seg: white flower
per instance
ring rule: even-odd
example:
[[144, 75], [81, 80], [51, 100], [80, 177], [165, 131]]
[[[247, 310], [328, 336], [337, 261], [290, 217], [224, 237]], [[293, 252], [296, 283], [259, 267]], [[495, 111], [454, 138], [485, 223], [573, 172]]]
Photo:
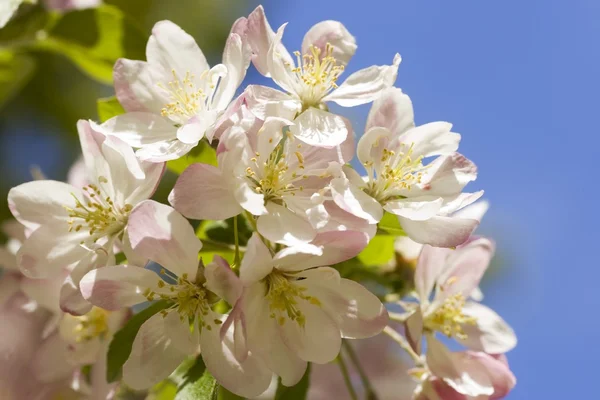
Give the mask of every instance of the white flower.
[[[169, 198], [172, 205], [186, 217], [196, 219], [225, 219], [246, 211], [258, 217], [256, 221], [258, 231], [271, 241], [291, 245], [312, 240], [319, 229], [327, 223], [328, 215], [322, 204], [320, 192], [328, 183], [330, 178], [326, 172], [330, 162], [346, 162], [352, 158], [353, 140], [351, 135], [339, 146], [331, 148], [313, 147], [298, 140], [288, 132], [284, 133], [289, 121], [270, 116], [258, 130], [253, 123], [241, 123], [232, 127], [221, 137], [218, 152], [218, 167], [204, 164], [193, 164], [180, 176]], [[249, 130], [246, 125], [255, 126]]]
[[148, 201], [136, 208], [130, 216], [130, 238], [134, 249], [164, 267], [159, 274], [147, 269], [131, 265], [108, 266], [91, 271], [81, 281], [81, 289], [83, 296], [94, 304], [107, 310], [114, 310], [154, 300], [162, 299], [169, 303], [168, 308], [150, 318], [143, 324], [134, 341], [131, 355], [123, 368], [124, 382], [135, 389], [146, 389], [169, 376], [183, 360], [201, 351], [207, 367], [223, 386], [240, 395], [251, 397], [263, 392], [270, 382], [255, 378], [260, 366], [255, 358], [251, 357], [239, 362], [231, 354], [232, 341], [229, 333], [221, 328], [223, 316], [211, 309], [221, 297], [234, 304], [242, 289], [237, 277], [229, 268], [226, 262], [218, 257], [205, 268], [199, 266], [198, 253], [202, 245], [188, 221], [172, 208], [153, 201]]
[[239, 35], [234, 32], [229, 35], [223, 55], [223, 63], [210, 68], [202, 52], [192, 37], [170, 21], [159, 21], [154, 27], [146, 48], [147, 62], [124, 59], [118, 60], [114, 68], [115, 89], [117, 97], [127, 112], [105, 122], [102, 126], [104, 132], [116, 135], [132, 146], [138, 148], [137, 154], [140, 159], [155, 162], [160, 162], [179, 158], [191, 150], [205, 136], [211, 141], [214, 129], [227, 117], [225, 112], [244, 77], [249, 63], [250, 54]]
[[[337, 176], [330, 184], [332, 198], [342, 209], [373, 224], [378, 223], [386, 211], [396, 215], [404, 231], [413, 241], [443, 247], [456, 246], [466, 241], [479, 222], [474, 219], [451, 216], [456, 211], [478, 199], [484, 192], [461, 193], [467, 183], [476, 179], [477, 170], [474, 164], [463, 156], [455, 152], [461, 136], [450, 131], [452, 125], [444, 122], [436, 122], [414, 127], [411, 99], [396, 88], [389, 88], [373, 105], [367, 123], [367, 130], [358, 143], [356, 155], [367, 171], [367, 177], [360, 177], [357, 172], [346, 166], [334, 172]], [[427, 165], [422, 164], [425, 158], [439, 156]]]
[[424, 332], [439, 332], [458, 341], [472, 350], [495, 354], [505, 353], [516, 346], [517, 340], [513, 331], [504, 320], [488, 307], [469, 299], [473, 290], [476, 289], [494, 253], [494, 245], [486, 238], [473, 239], [454, 250], [424, 246], [418, 261], [415, 273], [415, 286], [418, 303], [400, 303], [408, 312], [406, 323], [406, 335], [412, 347], [419, 353], [421, 346], [421, 338]]
[[295, 124], [290, 129], [295, 136], [310, 145], [329, 147], [343, 143], [349, 132], [342, 118], [327, 111], [326, 103], [331, 101], [345, 107], [349, 107], [371, 102], [386, 88], [395, 83], [400, 57], [397, 53], [391, 66], [373, 66], [358, 71], [349, 76], [344, 83], [338, 86], [338, 79], [356, 49], [355, 39], [342, 24], [336, 21], [323, 21], [313, 26], [306, 34], [302, 43], [302, 51], [294, 53], [295, 61], [281, 43], [285, 25], [279, 28], [278, 33], [273, 32], [265, 16], [263, 7], [259, 6], [248, 16], [246, 36], [253, 52], [253, 63], [261, 74], [271, 77], [286, 93], [262, 86], [250, 86], [246, 92], [246, 100], [253, 112], [264, 120], [268, 115], [295, 119]]
[[114, 258], [114, 246], [119, 245], [129, 260], [140, 260], [130, 248], [127, 229], [128, 216], [137, 204], [147, 199], [154, 193], [164, 170], [164, 164], [140, 163], [129, 146], [116, 137], [106, 137], [95, 130], [94, 125], [86, 121], [81, 121], [77, 124], [85, 161], [89, 185], [81, 189], [66, 183], [47, 180], [28, 182], [11, 189], [8, 196], [9, 206], [16, 219], [32, 232], [17, 252], [17, 261], [22, 273], [33, 278], [53, 277], [66, 269], [70, 274], [72, 291], [65, 287], [65, 293], [61, 294], [61, 304], [64, 308], [77, 313], [85, 313], [91, 306], [83, 301], [77, 290], [78, 281], [89, 269], [108, 262]]
[[273, 255], [256, 232], [250, 240], [240, 270], [240, 278], [244, 286], [242, 294], [235, 304], [226, 323], [234, 326], [236, 358], [243, 360], [248, 353], [261, 357], [270, 371], [280, 376], [284, 385], [289, 386], [296, 384], [304, 374], [307, 362], [328, 363], [338, 355], [342, 338], [364, 338], [376, 335], [385, 327], [388, 319], [387, 311], [376, 296], [356, 282], [341, 278], [336, 269], [321, 266], [334, 264], [353, 257], [365, 247], [369, 237], [361, 232], [344, 232], [329, 232], [318, 236], [311, 245], [286, 248]]

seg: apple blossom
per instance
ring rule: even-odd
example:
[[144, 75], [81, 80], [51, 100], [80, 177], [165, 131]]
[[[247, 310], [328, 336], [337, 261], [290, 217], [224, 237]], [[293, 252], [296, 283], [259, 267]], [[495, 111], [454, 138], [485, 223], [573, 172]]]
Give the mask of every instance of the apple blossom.
[[189, 152], [205, 135], [210, 141], [222, 118], [227, 119], [226, 110], [245, 75], [250, 61], [249, 50], [238, 33], [232, 32], [228, 37], [223, 56], [223, 63], [210, 68], [203, 53], [192, 37], [170, 21], [160, 21], [155, 24], [146, 48], [147, 62], [124, 59], [118, 60], [114, 68], [115, 89], [117, 97], [127, 112], [105, 122], [101, 127], [104, 132], [116, 135], [130, 145], [139, 149], [136, 153], [140, 159], [156, 163], [179, 158]]
[[[330, 180], [327, 170], [329, 163], [344, 163], [352, 158], [353, 139], [350, 135], [341, 145], [329, 149], [311, 146], [298, 140], [285, 129], [292, 122], [270, 116], [258, 130], [233, 126], [222, 135], [218, 150], [219, 167], [203, 164], [194, 164], [182, 173], [169, 197], [171, 204], [186, 217], [197, 219], [225, 219], [246, 211], [256, 217], [257, 231], [271, 241], [289, 245], [312, 240], [320, 228], [327, 224], [328, 218], [320, 193]], [[253, 123], [245, 123], [250, 126], [255, 127]]]
[[262, 6], [258, 6], [247, 18], [246, 38], [252, 49], [253, 55], [252, 61], [260, 73], [273, 79], [285, 92], [261, 86], [250, 86], [247, 90], [247, 100], [250, 107], [262, 119], [266, 118], [265, 110], [275, 108], [276, 114], [270, 115], [294, 119], [295, 124], [290, 127], [291, 132], [301, 140], [310, 145], [329, 147], [342, 143], [350, 133], [341, 117], [329, 112], [326, 103], [331, 101], [345, 107], [350, 107], [370, 102], [377, 98], [384, 89], [394, 84], [401, 58], [397, 53], [391, 66], [373, 66], [358, 71], [349, 76], [344, 83], [338, 86], [337, 81], [356, 49], [355, 39], [339, 21], [323, 21], [313, 26], [306, 34], [302, 43], [302, 50], [294, 52], [295, 60], [281, 43], [285, 24], [275, 33], [268, 22]]
[[[341, 208], [373, 224], [380, 221], [385, 211], [395, 214], [407, 235], [416, 242], [443, 247], [451, 247], [464, 243], [478, 224], [478, 220], [452, 217], [451, 214], [478, 199], [484, 192], [461, 193], [467, 183], [476, 179], [477, 170], [474, 164], [463, 156], [455, 152], [461, 136], [450, 131], [451, 125], [444, 122], [437, 122], [415, 127], [413, 120], [413, 111], [410, 99], [397, 88], [390, 88], [373, 104], [367, 123], [367, 131], [361, 138], [357, 147], [357, 157], [368, 173], [364, 179], [349, 167], [338, 168], [330, 185], [332, 198]], [[423, 165], [423, 159], [438, 156], [428, 165]]]

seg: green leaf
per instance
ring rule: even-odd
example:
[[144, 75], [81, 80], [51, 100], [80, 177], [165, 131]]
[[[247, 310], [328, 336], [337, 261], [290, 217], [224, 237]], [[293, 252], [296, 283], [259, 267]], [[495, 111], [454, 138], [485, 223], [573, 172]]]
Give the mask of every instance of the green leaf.
[[386, 211], [378, 226], [379, 229], [378, 234], [386, 234], [394, 236], [406, 236], [406, 234], [402, 228], [398, 220], [397, 216]]
[[104, 122], [113, 117], [125, 113], [125, 111], [119, 102], [115, 95], [110, 97], [101, 98], [97, 100], [97, 109], [98, 115], [100, 122]]
[[216, 380], [207, 369], [201, 357], [198, 357], [193, 365], [188, 370], [185, 374], [178, 388], [175, 400], [217, 400], [218, 398], [219, 386]]
[[279, 379], [278, 384], [277, 390], [275, 395], [274, 400], [302, 400], [306, 399], [309, 387], [311, 364], [309, 363], [306, 370], [304, 375], [300, 381], [296, 385], [292, 387], [287, 387], [281, 384], [281, 378]]
[[123, 365], [127, 360], [132, 350], [133, 342], [141, 326], [151, 317], [168, 306], [170, 302], [163, 300], [159, 300], [133, 316], [122, 329], [115, 334], [110, 344], [107, 356], [107, 367], [106, 378], [108, 383], [115, 382], [121, 375]]
[[[234, 245], [234, 228], [233, 217], [226, 220], [216, 221], [205, 221], [202, 225], [202, 230], [203, 228], [205, 237], [214, 241]], [[238, 215], [238, 228], [239, 242], [241, 246], [245, 246], [252, 235], [253, 232], [246, 219], [242, 215]]]
[[28, 10], [22, 6], [17, 15], [12, 18], [5, 27], [0, 30], [0, 46], [5, 47], [18, 47], [29, 44], [36, 40], [39, 31], [43, 30], [54, 17], [49, 13], [41, 5], [32, 7]]
[[173, 382], [169, 380], [165, 380], [160, 382], [150, 389], [148, 395], [144, 400], [173, 400], [177, 392], [177, 385]]
[[111, 84], [113, 65], [118, 58], [124, 57], [138, 59], [143, 57], [143, 49], [146, 39], [141, 32], [131, 27], [129, 21], [117, 7], [102, 4], [99, 8], [75, 11], [65, 14], [50, 31], [45, 38], [42, 38], [36, 42], [34, 48], [61, 54], [67, 57], [89, 76], [105, 84]]
[[239, 396], [229, 391], [223, 387], [221, 386], [219, 390], [218, 400], [244, 400], [247, 398]]
[[17, 94], [33, 75], [36, 68], [35, 60], [31, 57], [25, 54], [15, 54], [9, 51], [0, 51], [0, 108], [2, 108], [13, 96]]
[[202, 163], [216, 166], [217, 162], [216, 151], [205, 141], [199, 141], [201, 142], [187, 154], [179, 159], [173, 160], [167, 162], [167, 168], [171, 171], [179, 175], [190, 165], [196, 163]]
[[395, 255], [394, 247], [395, 237], [387, 235], [377, 235], [372, 239], [364, 250], [358, 255], [358, 259], [366, 266], [377, 266], [386, 264], [392, 260]]

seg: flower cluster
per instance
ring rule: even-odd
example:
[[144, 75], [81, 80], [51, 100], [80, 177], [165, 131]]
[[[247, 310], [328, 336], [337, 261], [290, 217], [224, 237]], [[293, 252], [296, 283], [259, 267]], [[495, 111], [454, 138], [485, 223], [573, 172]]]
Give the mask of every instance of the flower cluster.
[[[409, 374], [417, 381], [414, 399], [495, 399], [503, 397], [516, 384], [503, 355], [517, 345], [513, 330], [494, 312], [480, 303], [479, 283], [494, 253], [494, 244], [488, 239], [471, 235], [483, 216], [481, 203], [473, 204], [484, 192], [464, 193], [465, 186], [477, 178], [477, 166], [457, 151], [461, 137], [444, 121], [415, 126], [411, 99], [395, 83], [401, 56], [390, 57], [391, 65], [373, 66], [343, 76], [357, 47], [355, 39], [339, 21], [322, 21], [308, 30], [298, 51], [290, 52], [281, 44], [285, 26], [273, 31], [261, 6], [235, 22], [227, 39], [221, 63], [211, 67], [193, 38], [169, 20], [156, 23], [146, 46], [146, 61], [120, 59], [114, 67], [115, 93], [125, 112], [100, 123], [84, 120], [77, 125], [83, 158], [74, 166], [68, 183], [40, 179], [12, 188], [7, 198], [15, 220], [6, 234], [12, 239], [0, 251], [0, 262], [6, 270], [0, 282], [1, 329], [28, 333], [13, 340], [28, 351], [20, 371], [36, 378], [26, 389], [50, 392], [70, 386], [73, 391], [103, 399], [113, 396], [117, 385], [106, 381], [107, 354], [111, 340], [136, 310], [149, 304], [157, 310], [134, 331], [130, 354], [122, 366], [122, 383], [133, 390], [148, 390], [171, 375], [186, 359], [197, 356], [220, 385], [239, 396], [254, 398], [267, 391], [275, 375], [283, 386], [294, 386], [304, 377], [309, 363], [326, 364], [338, 359], [346, 339], [366, 339], [385, 332], [415, 360]], [[360, 273], [359, 255], [384, 229], [382, 221], [394, 221], [399, 259], [415, 269], [410, 291], [384, 293]], [[169, 162], [189, 159], [200, 150], [213, 153], [216, 161], [191, 163], [179, 176], [165, 204], [152, 200]], [[351, 121], [329, 110], [331, 102], [346, 108], [372, 102], [365, 128], [356, 145]], [[282, 90], [256, 85], [241, 87], [251, 63]], [[212, 220], [230, 228], [226, 241], [207, 237], [204, 227]], [[453, 338], [468, 350], [452, 353], [437, 337]], [[14, 389], [7, 382], [0, 382], [0, 392]]]

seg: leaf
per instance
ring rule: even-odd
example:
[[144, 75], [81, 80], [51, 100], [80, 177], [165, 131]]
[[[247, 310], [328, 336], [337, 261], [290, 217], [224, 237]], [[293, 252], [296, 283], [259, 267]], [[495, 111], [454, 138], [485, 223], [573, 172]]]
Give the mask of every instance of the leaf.
[[20, 91], [33, 75], [36, 68], [35, 60], [31, 57], [25, 54], [15, 54], [9, 51], [0, 51], [0, 108], [2, 108], [6, 103], [9, 100]]
[[11, 19], [5, 27], [0, 30], [0, 46], [5, 47], [17, 47], [28, 44], [36, 39], [39, 31], [43, 30], [52, 19], [52, 15], [50, 14], [41, 6], [30, 7], [30, 10], [24, 10], [25, 7], [22, 6], [18, 13]]
[[221, 386], [219, 390], [218, 400], [245, 400], [245, 398], [237, 395], [229, 391], [223, 387]]
[[108, 383], [115, 382], [121, 375], [123, 365], [127, 360], [132, 350], [133, 342], [141, 326], [151, 317], [168, 306], [170, 302], [163, 300], [159, 300], [133, 316], [122, 329], [115, 334], [109, 346], [107, 357], [107, 365], [106, 378]]
[[279, 378], [278, 383], [277, 390], [275, 395], [274, 400], [302, 400], [306, 399], [309, 387], [311, 364], [309, 363], [306, 370], [304, 375], [301, 379], [296, 385], [292, 387], [287, 387], [281, 384], [281, 378]]
[[173, 160], [167, 162], [167, 168], [171, 171], [179, 175], [190, 165], [196, 163], [203, 163], [216, 166], [217, 162], [216, 151], [205, 141], [200, 141], [200, 143], [187, 154], [179, 159]]
[[406, 234], [402, 228], [398, 220], [397, 216], [386, 211], [378, 226], [379, 229], [378, 234], [386, 234], [394, 236], [406, 236]]
[[125, 111], [119, 102], [115, 95], [110, 97], [103, 98], [97, 99], [97, 111], [100, 122], [104, 122], [115, 116], [125, 113]]
[[177, 387], [175, 383], [174, 383], [169, 380], [165, 380], [160, 382], [150, 389], [148, 395], [145, 400], [173, 400], [175, 396], [177, 391]]
[[218, 398], [219, 386], [216, 380], [207, 369], [201, 357], [198, 357], [193, 365], [185, 374], [178, 388], [175, 400], [217, 400]]
[[395, 237], [387, 235], [377, 235], [372, 239], [364, 250], [358, 255], [358, 259], [366, 266], [377, 266], [384, 265], [390, 262], [395, 255], [394, 247]]

